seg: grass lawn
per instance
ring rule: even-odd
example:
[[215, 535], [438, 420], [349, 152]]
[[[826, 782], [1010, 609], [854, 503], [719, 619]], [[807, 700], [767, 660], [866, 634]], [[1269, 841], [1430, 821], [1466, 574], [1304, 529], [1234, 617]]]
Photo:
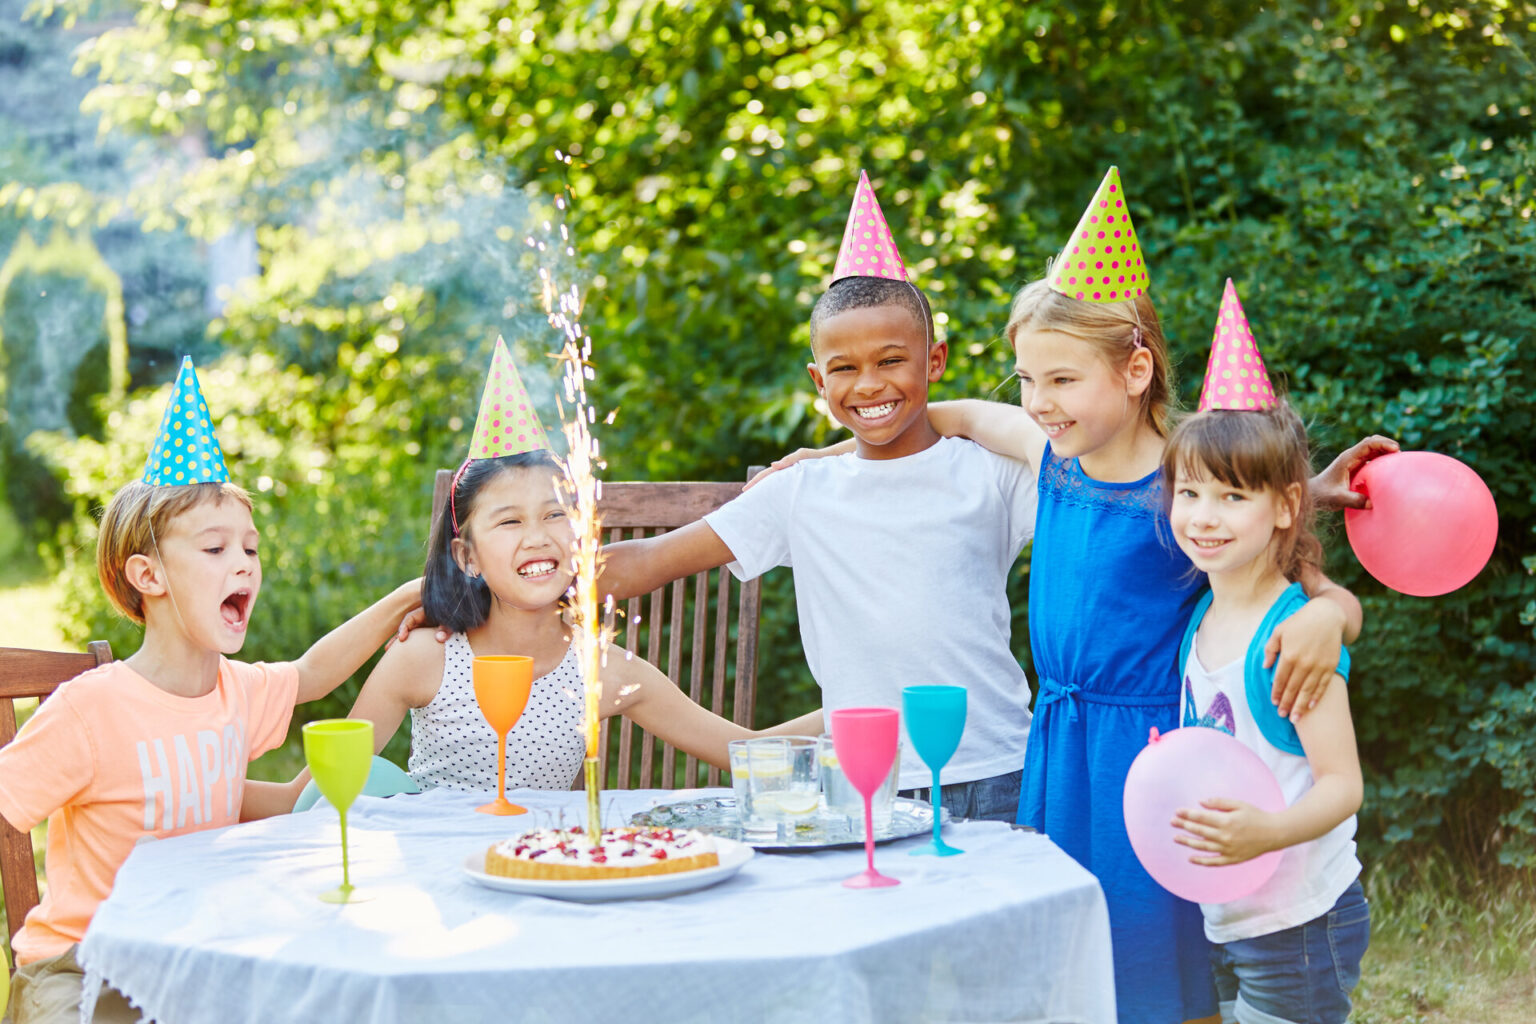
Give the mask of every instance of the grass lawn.
[[[1367, 878], [1367, 894], [1371, 901], [1373, 930], [1352, 1019], [1359, 1024], [1528, 1024], [1536, 1015], [1536, 875], [1508, 876], [1489, 886], [1470, 887], [1447, 865], [1435, 862], [1377, 869]], [[15, 559], [5, 559], [11, 565], [0, 572], [0, 646], [66, 646], [58, 627], [52, 583], [35, 567], [18, 566]], [[40, 863], [44, 830], [41, 826], [33, 835]], [[275, 776], [290, 777], [294, 765], [284, 764]]]
[[1352, 1019], [1359, 1024], [1478, 1022], [1482, 1024], [1528, 1024], [1536, 1014], [1536, 875], [1508, 875], [1494, 884], [1471, 886], [1443, 861], [1377, 870], [1366, 882], [1372, 911], [1372, 934]]

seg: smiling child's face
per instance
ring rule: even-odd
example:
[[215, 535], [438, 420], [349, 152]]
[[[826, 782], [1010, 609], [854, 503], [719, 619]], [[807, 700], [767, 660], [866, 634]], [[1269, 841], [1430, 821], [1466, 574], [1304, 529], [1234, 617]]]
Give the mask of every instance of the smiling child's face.
[[1135, 428], [1141, 414], [1138, 389], [1134, 395], [1125, 375], [1112, 368], [1089, 342], [1062, 332], [1021, 329], [1014, 340], [1021, 404], [1046, 434], [1054, 453], [1064, 458], [1081, 457], [1095, 452]]
[[812, 378], [835, 419], [854, 433], [860, 458], [893, 460], [925, 450], [939, 439], [925, 417], [929, 385], [941, 378], [947, 359], [946, 343], [928, 345], [924, 327], [908, 309], [898, 305], [882, 305], [845, 310], [820, 322], [814, 346], [815, 361], [807, 366]]
[[477, 494], [465, 528], [466, 539], [455, 540], [455, 557], [467, 572], [483, 576], [495, 600], [522, 610], [539, 610], [555, 604], [571, 584], [571, 523], [556, 497], [553, 472], [543, 466], [509, 469], [489, 480]]
[[1180, 467], [1174, 479], [1169, 519], [1175, 541], [1197, 568], [1213, 576], [1223, 574], [1262, 574], [1266, 569], [1278, 573], [1274, 549], [1276, 532], [1292, 526], [1294, 505], [1268, 489], [1246, 488], [1219, 480], [1202, 465]]

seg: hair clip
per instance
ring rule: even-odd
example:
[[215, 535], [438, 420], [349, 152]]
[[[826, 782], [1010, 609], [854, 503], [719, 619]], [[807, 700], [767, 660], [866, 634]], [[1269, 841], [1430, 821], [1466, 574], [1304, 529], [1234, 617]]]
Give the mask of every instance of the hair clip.
[[1143, 340], [1140, 326], [1133, 326], [1132, 336], [1133, 338], [1133, 348], [1140, 349], [1146, 347]]

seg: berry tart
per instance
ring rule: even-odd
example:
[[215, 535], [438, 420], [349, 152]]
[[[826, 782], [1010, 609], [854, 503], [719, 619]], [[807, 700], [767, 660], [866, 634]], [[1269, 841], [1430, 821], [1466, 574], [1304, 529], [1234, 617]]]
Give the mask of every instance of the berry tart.
[[720, 863], [713, 838], [695, 830], [658, 827], [617, 827], [604, 829], [595, 844], [581, 826], [565, 829], [537, 829], [490, 846], [485, 857], [486, 874], [516, 878], [572, 880], [610, 879], [676, 873], [716, 866]]

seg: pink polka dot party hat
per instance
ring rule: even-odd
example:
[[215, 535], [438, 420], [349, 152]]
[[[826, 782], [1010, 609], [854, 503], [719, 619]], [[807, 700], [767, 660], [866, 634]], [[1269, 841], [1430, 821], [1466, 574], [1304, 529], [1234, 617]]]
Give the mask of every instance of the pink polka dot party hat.
[[201, 392], [190, 357], [183, 357], [159, 431], [145, 465], [143, 482], [155, 486], [174, 486], [208, 482], [220, 483], [229, 481], [229, 474], [220, 445], [214, 433], [208, 408]]
[[498, 336], [468, 453], [470, 460], [497, 458], [550, 447], [549, 441], [503, 339]]
[[1215, 329], [1212, 346], [1198, 407], [1199, 411], [1217, 410], [1261, 411], [1274, 408], [1279, 404], [1247, 318], [1231, 280], [1227, 279]]
[[1105, 303], [1137, 298], [1147, 292], [1148, 280], [1140, 246], [1130, 216], [1117, 166], [1111, 166], [1074, 231], [1050, 270], [1049, 287], [1057, 292], [1082, 301]]
[[861, 171], [832, 278], [832, 284], [847, 277], [875, 277], [907, 282], [905, 266], [866, 173]]

